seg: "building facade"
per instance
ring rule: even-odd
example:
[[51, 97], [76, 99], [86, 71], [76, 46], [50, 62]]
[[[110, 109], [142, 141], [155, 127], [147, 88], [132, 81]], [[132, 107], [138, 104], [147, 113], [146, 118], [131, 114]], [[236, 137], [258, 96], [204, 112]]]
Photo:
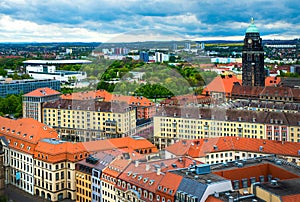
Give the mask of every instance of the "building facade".
[[46, 138], [39, 141], [34, 154], [34, 178], [35, 182], [34, 189], [34, 195], [39, 196], [44, 199], [52, 201], [59, 201], [65, 199], [76, 200], [76, 192], [75, 169], [75, 163], [87, 157], [88, 153], [81, 143], [73, 143], [61, 141], [60, 139], [54, 138]]
[[43, 105], [43, 122], [57, 129], [62, 138], [74, 141], [89, 141], [106, 138], [123, 137], [133, 134], [136, 127], [136, 111], [125, 103], [115, 102], [104, 102], [92, 100], [78, 101], [80, 100], [59, 100], [54, 102], [48, 102]]
[[279, 158], [292, 163], [296, 165], [300, 165], [300, 158], [298, 154], [300, 150], [300, 143], [296, 142], [288, 142], [271, 140], [257, 139], [253, 138], [231, 137], [217, 137], [213, 138], [209, 138], [193, 140], [182, 140], [170, 146], [165, 149], [165, 158], [174, 158], [184, 156], [188, 156], [194, 158], [194, 159], [207, 164], [213, 164], [224, 163], [232, 161], [255, 158], [263, 157], [264, 156], [275, 155]]
[[23, 96], [23, 117], [26, 118], [32, 118], [39, 121], [40, 122], [42, 122], [42, 104], [45, 102], [53, 100], [58, 100], [60, 96], [60, 92], [53, 90], [49, 88], [39, 88], [35, 90], [24, 95]]
[[19, 94], [23, 93], [25, 94], [30, 92], [38, 88], [43, 88], [48, 87], [55, 90], [60, 90], [60, 81], [49, 79], [39, 79], [41, 80], [33, 79], [28, 79], [24, 80], [19, 80], [5, 81], [1, 81], [0, 84], [0, 97], [4, 97], [11, 94]]
[[57, 138], [58, 135], [55, 130], [33, 119], [29, 118], [14, 120], [4, 118], [0, 117], [1, 123], [1, 127], [0, 131], [1, 135], [5, 137], [7, 141], [8, 145], [4, 149], [6, 155], [4, 159], [5, 165], [5, 172], [6, 184], [11, 184], [24, 191], [30, 194], [34, 194], [34, 179], [35, 174], [34, 165], [34, 155], [35, 149], [39, 141], [43, 138]]
[[184, 107], [166, 107], [154, 117], [154, 142], [156, 146], [161, 149], [174, 143], [179, 140], [229, 136], [253, 138], [283, 141], [300, 142], [300, 115], [296, 113], [272, 112], [240, 110], [234, 110], [230, 109], [226, 110], [221, 109]]
[[264, 52], [262, 44], [262, 40], [260, 36], [259, 32], [256, 26], [255, 26], [253, 18], [251, 20], [251, 25], [247, 28], [246, 33], [244, 40], [244, 44], [242, 54], [242, 82], [244, 86], [263, 86], [265, 85], [265, 81], [264, 58]]

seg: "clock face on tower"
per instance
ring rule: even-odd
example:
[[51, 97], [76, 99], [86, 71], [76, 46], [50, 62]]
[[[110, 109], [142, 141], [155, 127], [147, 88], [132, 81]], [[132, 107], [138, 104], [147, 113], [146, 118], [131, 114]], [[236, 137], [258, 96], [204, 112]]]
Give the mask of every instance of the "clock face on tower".
[[251, 44], [252, 43], [252, 39], [248, 39], [248, 43]]

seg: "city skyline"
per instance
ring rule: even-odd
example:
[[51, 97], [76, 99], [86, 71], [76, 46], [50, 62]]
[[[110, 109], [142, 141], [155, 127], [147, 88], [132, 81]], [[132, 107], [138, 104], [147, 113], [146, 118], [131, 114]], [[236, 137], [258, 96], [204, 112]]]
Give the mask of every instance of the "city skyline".
[[195, 40], [216, 40], [220, 39], [229, 40], [242, 40], [245, 32], [250, 23], [250, 18], [253, 17], [263, 39], [290, 39], [299, 38], [300, 24], [299, 25], [300, 16], [298, 12], [300, 6], [299, 2], [291, 0], [285, 0], [280, 2], [276, 2], [269, 0], [255, 0], [247, 3], [240, 1], [179, 1], [167, 0], [169, 1], [151, 1], [143, 2], [135, 0], [120, 1], [84, 1], [78, 0], [74, 2], [66, 1], [57, 1], [55, 0], [46, 2], [13, 0], [14, 1], [1, 1], [0, 6], [0, 42], [115, 42], [165, 40], [180, 40], [184, 39]]

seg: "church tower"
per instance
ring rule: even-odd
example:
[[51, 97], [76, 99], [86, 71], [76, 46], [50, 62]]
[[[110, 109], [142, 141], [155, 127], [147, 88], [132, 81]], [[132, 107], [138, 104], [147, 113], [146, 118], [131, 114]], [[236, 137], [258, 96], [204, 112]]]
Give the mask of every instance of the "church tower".
[[251, 22], [251, 23], [247, 29], [246, 32], [244, 40], [244, 44], [242, 54], [242, 85], [245, 86], [263, 86], [265, 85], [265, 81], [264, 58], [264, 52], [262, 44], [262, 40], [260, 37], [259, 31], [257, 28], [254, 23], [254, 19], [252, 17]]

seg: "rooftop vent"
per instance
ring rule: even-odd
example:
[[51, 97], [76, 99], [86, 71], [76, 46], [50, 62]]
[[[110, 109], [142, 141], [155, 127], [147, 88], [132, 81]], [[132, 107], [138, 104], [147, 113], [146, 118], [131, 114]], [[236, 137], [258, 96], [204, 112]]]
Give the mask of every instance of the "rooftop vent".
[[271, 182], [271, 185], [275, 186], [279, 185], [278, 184], [277, 180], [271, 180], [270, 184]]
[[213, 149], [216, 150], [218, 150], [218, 146], [217, 145], [213, 145]]
[[259, 151], [263, 151], [263, 146], [260, 146], [259, 149]]
[[197, 175], [206, 174], [210, 173], [210, 165], [206, 164], [198, 164], [200, 165], [196, 165], [196, 173]]

